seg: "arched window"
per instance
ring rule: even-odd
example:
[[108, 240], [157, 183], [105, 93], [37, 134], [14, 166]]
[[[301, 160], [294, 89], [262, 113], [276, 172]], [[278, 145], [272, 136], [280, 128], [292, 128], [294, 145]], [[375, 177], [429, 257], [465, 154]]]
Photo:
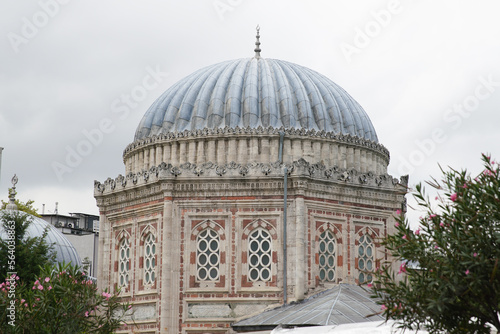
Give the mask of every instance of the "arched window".
[[271, 278], [271, 258], [272, 254], [271, 245], [271, 236], [269, 232], [260, 228], [251, 232], [248, 239], [249, 244], [248, 251], [248, 272], [249, 280], [253, 282], [260, 281], [268, 282]]
[[372, 239], [369, 235], [365, 234], [360, 237], [359, 241], [358, 254], [358, 267], [360, 272], [359, 275], [359, 283], [364, 283], [372, 281], [372, 275], [369, 273], [374, 270], [374, 244]]
[[148, 233], [145, 239], [144, 246], [144, 285], [151, 285], [155, 282], [156, 256], [156, 242], [155, 237], [152, 233]]
[[215, 281], [219, 280], [219, 276], [220, 270], [219, 271], [220, 259], [220, 241], [218, 233], [209, 227], [198, 234], [196, 241], [197, 248], [196, 251], [196, 267], [197, 279], [200, 281]]
[[123, 238], [119, 245], [119, 286], [124, 287], [128, 286], [129, 282], [130, 260], [130, 246], [128, 238]]
[[330, 230], [326, 230], [321, 233], [319, 239], [319, 277], [321, 281], [326, 282], [333, 282], [336, 277], [335, 273], [336, 265], [336, 250], [335, 239], [333, 234]]

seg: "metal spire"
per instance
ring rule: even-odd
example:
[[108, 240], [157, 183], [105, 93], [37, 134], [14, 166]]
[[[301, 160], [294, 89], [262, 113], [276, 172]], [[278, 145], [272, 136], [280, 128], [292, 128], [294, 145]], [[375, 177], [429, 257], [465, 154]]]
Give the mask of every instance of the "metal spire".
[[15, 203], [15, 194], [16, 196], [15, 185], [17, 184], [18, 180], [17, 176], [15, 174], [11, 181], [13, 186], [10, 190], [9, 188], [9, 203], [6, 207], [7, 210], [18, 210], [18, 208], [16, 204]]
[[261, 53], [260, 44], [261, 44], [259, 40], [260, 36], [259, 32], [260, 30], [260, 28], [258, 24], [256, 28], [257, 33], [256, 38], [256, 43], [255, 41], [256, 48], [254, 49], [256, 58], [260, 58], [260, 51]]

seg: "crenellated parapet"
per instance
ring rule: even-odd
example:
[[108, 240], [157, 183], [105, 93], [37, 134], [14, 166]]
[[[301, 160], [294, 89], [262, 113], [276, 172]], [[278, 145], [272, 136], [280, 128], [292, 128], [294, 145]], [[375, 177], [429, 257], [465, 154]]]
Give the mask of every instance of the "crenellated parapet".
[[362, 172], [353, 168], [348, 169], [337, 166], [326, 167], [322, 162], [316, 163], [310, 163], [303, 159], [299, 159], [290, 163], [275, 162], [271, 163], [240, 163], [232, 162], [220, 165], [211, 162], [207, 162], [199, 165], [188, 162], [178, 165], [164, 162], [147, 170], [142, 170], [136, 173], [130, 172], [125, 175], [120, 175], [115, 178], [109, 178], [103, 182], [95, 181], [94, 186], [94, 192], [95, 196], [148, 184], [161, 180], [180, 180], [215, 179], [220, 178], [238, 181], [248, 179], [283, 178], [286, 166], [289, 177], [305, 177], [315, 180], [322, 180], [337, 183], [393, 190], [398, 187], [406, 188], [408, 184], [408, 177], [404, 176], [398, 179], [386, 174], [377, 174], [371, 171]]

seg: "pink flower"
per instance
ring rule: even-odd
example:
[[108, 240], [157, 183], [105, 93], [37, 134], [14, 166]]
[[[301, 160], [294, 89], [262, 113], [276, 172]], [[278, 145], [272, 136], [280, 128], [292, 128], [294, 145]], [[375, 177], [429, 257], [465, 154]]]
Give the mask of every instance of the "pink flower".
[[454, 193], [450, 195], [450, 200], [454, 202], [456, 201], [458, 196], [457, 193]]
[[420, 228], [415, 231], [415, 235], [419, 235], [420, 233]]
[[372, 288], [373, 284], [372, 286], [372, 283], [368, 283], [367, 286], [368, 288]]
[[406, 272], [406, 263], [403, 262], [400, 266], [400, 268], [398, 272], [398, 274], [400, 274]]
[[40, 299], [41, 298], [36, 298], [36, 301], [39, 301]]
[[20, 304], [21, 302], [21, 304], [25, 302], [25, 299], [21, 299]]
[[469, 275], [470, 271], [467, 269], [465, 272], [466, 275]]
[[387, 310], [387, 307], [383, 304], [382, 306], [381, 304], [381, 309], [383, 310]]
[[38, 285], [38, 287], [36, 287], [40, 290], [43, 290], [43, 286], [42, 285]]
[[436, 214], [432, 214], [428, 217], [432, 219], [433, 218], [437, 216]]
[[52, 286], [50, 286], [49, 285], [48, 290], [51, 290], [52, 288]]
[[407, 236], [405, 235], [403, 235], [402, 239], [406, 240], [407, 238]]
[[48, 278], [47, 276], [45, 279], [45, 282], [49, 282], [50, 280], [49, 276]]
[[399, 209], [397, 210], [396, 211], [396, 215], [401, 215], [402, 211]]
[[461, 187], [465, 189], [469, 187], [468, 186], [467, 183], [463, 183], [465, 184]]
[[85, 313], [85, 317], [88, 317], [89, 316], [89, 312], [87, 310]]
[[440, 248], [436, 245], [433, 247], [436, 249]]
[[23, 305], [26, 307], [28, 307], [28, 304], [26, 303]]
[[130, 305], [129, 304], [128, 309], [131, 309], [132, 307], [132, 305]]
[[442, 221], [439, 225], [442, 227], [444, 227], [444, 223]]
[[395, 227], [399, 227], [399, 223], [397, 221], [395, 224]]
[[472, 255], [475, 257], [479, 256], [478, 255], [476, 252]]
[[112, 296], [111, 295], [110, 293], [103, 292], [102, 295], [103, 296], [107, 299], [108, 299]]

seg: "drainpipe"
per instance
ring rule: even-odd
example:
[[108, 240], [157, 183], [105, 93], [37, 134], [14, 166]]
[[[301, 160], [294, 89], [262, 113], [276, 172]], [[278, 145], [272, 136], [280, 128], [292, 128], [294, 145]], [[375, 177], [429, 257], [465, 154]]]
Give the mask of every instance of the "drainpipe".
[[[284, 305], [288, 304], [287, 303], [287, 177], [288, 173], [286, 165], [284, 168], [284, 196], [283, 213], [284, 217], [283, 222], [283, 287]], [[284, 131], [280, 131], [279, 154], [279, 162], [283, 165], [283, 157], [284, 135]]]

